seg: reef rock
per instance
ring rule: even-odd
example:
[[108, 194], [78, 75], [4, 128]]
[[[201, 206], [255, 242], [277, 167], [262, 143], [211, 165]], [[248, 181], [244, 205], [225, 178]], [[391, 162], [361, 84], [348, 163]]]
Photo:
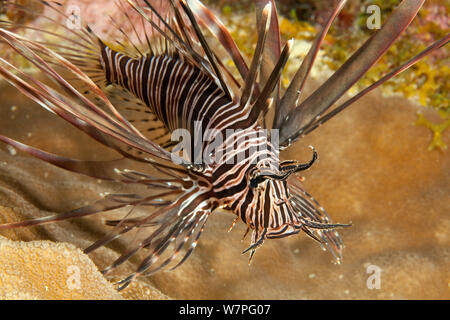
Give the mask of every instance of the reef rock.
[[12, 241], [0, 236], [0, 299], [123, 299], [121, 295], [114, 289], [113, 285], [104, 278], [95, 265], [81, 250], [70, 244], [64, 243], [55, 243], [48, 241], [32, 241], [28, 242], [18, 241]]

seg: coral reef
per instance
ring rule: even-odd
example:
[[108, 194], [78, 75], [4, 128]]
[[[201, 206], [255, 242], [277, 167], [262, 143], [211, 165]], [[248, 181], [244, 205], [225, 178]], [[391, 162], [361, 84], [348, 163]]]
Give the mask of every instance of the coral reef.
[[[106, 300], [128, 299], [155, 300], [167, 299], [167, 297], [149, 285], [140, 281], [136, 281], [125, 290], [118, 293], [111, 282], [107, 281], [99, 271], [90, 258], [72, 244], [47, 241], [13, 241], [0, 236], [0, 300], [30, 299], [85, 300], [99, 299]], [[0, 214], [4, 214], [8, 209], [0, 208]]]
[[[447, 147], [439, 133], [449, 129], [450, 109], [450, 69], [449, 60], [444, 58], [449, 56], [450, 48], [447, 46], [434, 54], [423, 60], [385, 84], [382, 88], [384, 94], [388, 96], [397, 95], [412, 99], [424, 107], [432, 108], [438, 112], [442, 119], [432, 122], [428, 120], [415, 122], [419, 125], [424, 125], [432, 131], [434, 138], [428, 149], [437, 148], [444, 151]], [[407, 60], [422, 50], [430, 43], [444, 36], [449, 31], [449, 21], [445, 14], [450, 12], [450, 4], [437, 1], [427, 1], [412, 24], [405, 33], [390, 49], [387, 53], [352, 90], [354, 93], [369, 85], [380, 78], [391, 69]], [[401, 1], [397, 0], [385, 1], [371, 1], [351, 1], [346, 6], [327, 36], [315, 68], [322, 74], [328, 74], [337, 69], [375, 30], [369, 30], [365, 24], [369, 16], [365, 11], [367, 5], [378, 5], [381, 10], [381, 22], [383, 22], [392, 10]], [[294, 59], [290, 60], [285, 73], [285, 85], [297, 65], [306, 54], [309, 44], [320, 27], [320, 23], [334, 2], [334, 0], [317, 2], [312, 6], [316, 14], [310, 14], [308, 20], [302, 20], [301, 17], [287, 1], [281, 1], [280, 11], [286, 13], [280, 20], [280, 29], [284, 39], [296, 38], [297, 42], [296, 47], [302, 50], [293, 53]], [[230, 1], [223, 1], [222, 14], [227, 26], [229, 25], [240, 49], [250, 57], [254, 50], [256, 42], [256, 34], [254, 13], [241, 3], [237, 3]], [[300, 1], [299, 4], [307, 4], [311, 1]], [[319, 73], [314, 71], [313, 76]]]
[[[343, 265], [333, 265], [330, 252], [322, 252], [316, 243], [303, 234], [278, 240], [269, 240], [257, 252], [252, 265], [248, 266], [248, 259], [240, 254], [247, 246], [247, 240], [241, 241], [245, 228], [239, 224], [231, 233], [227, 231], [234, 217], [228, 213], [216, 212], [211, 216], [197, 248], [190, 259], [178, 269], [141, 279], [135, 290], [129, 294], [121, 293], [124, 298], [163, 297], [183, 299], [450, 299], [448, 269], [450, 263], [448, 203], [444, 201], [450, 188], [450, 159], [445, 153], [425, 151], [428, 143], [427, 129], [410, 125], [415, 121], [415, 113], [420, 107], [401, 97], [382, 97], [380, 90], [376, 90], [316, 132], [298, 142], [284, 157], [307, 161], [310, 154], [307, 145], [314, 145], [319, 153], [319, 160], [311, 170], [305, 173], [305, 185], [336, 221], [353, 223], [352, 227], [341, 231], [345, 245]], [[11, 209], [0, 209], [1, 222], [22, 220], [70, 210], [100, 198], [100, 193], [122, 191], [117, 185], [70, 173], [0, 146], [0, 204]], [[15, 90], [3, 85], [0, 124], [4, 133], [48, 151], [84, 159], [106, 159], [112, 156], [89, 138], [17, 94]], [[12, 239], [69, 242], [82, 250], [108, 232], [110, 228], [103, 224], [104, 219], [119, 217], [124, 212], [113, 212], [44, 226], [4, 231], [0, 234]], [[88, 256], [102, 270], [126, 248], [127, 239], [117, 241]], [[369, 275], [366, 268], [372, 264], [381, 268], [381, 288], [370, 290], [365, 286]], [[139, 260], [129, 262], [111, 281], [115, 280], [131, 271]], [[424, 116], [432, 118], [432, 109], [423, 109]], [[305, 90], [309, 93], [318, 83], [312, 82]], [[442, 133], [447, 140], [450, 134], [446, 131]]]
[[[309, 155], [306, 145], [314, 145], [320, 154], [320, 160], [313, 169], [305, 173], [307, 188], [337, 221], [354, 223], [352, 227], [341, 231], [346, 246], [343, 265], [332, 265], [329, 252], [321, 252], [319, 246], [304, 235], [269, 241], [258, 251], [251, 266], [241, 253], [248, 243], [242, 242], [243, 226], [238, 226], [231, 234], [227, 231], [234, 217], [221, 211], [212, 214], [197, 248], [192, 257], [179, 269], [140, 279], [119, 295], [97, 271], [107, 266], [126, 248], [127, 240], [118, 240], [86, 257], [79, 251], [109, 232], [102, 219], [118, 216], [116, 212], [44, 226], [4, 231], [0, 234], [13, 240], [0, 239], [0, 270], [14, 269], [11, 273], [0, 272], [0, 297], [32, 299], [99, 299], [103, 298], [154, 299], [320, 299], [450, 299], [448, 267], [450, 263], [448, 203], [444, 201], [450, 188], [450, 158], [442, 152], [426, 152], [429, 141], [426, 126], [439, 133], [434, 142], [439, 147], [450, 138], [448, 125], [438, 126], [435, 109], [439, 109], [444, 121], [448, 121], [448, 70], [436, 60], [418, 66], [420, 74], [412, 67], [408, 76], [397, 80], [402, 86], [393, 81], [384, 90], [402, 93], [398, 96], [382, 96], [382, 90], [375, 91], [318, 130], [296, 144], [286, 157], [306, 161]], [[22, 220], [66, 211], [96, 200], [105, 192], [121, 192], [117, 185], [69, 173], [0, 145], [0, 223]], [[40, 108], [1, 81], [0, 126], [3, 134], [47, 151], [82, 159], [108, 159], [113, 154], [53, 115]], [[337, 28], [328, 38], [313, 74], [317, 79], [332, 71], [353, 50], [354, 33], [341, 34]], [[289, 76], [307, 50], [317, 27], [293, 14], [280, 20], [284, 37], [298, 38], [285, 78]], [[223, 16], [244, 52], [251, 54], [255, 40], [250, 26], [254, 25], [254, 14], [238, 11], [232, 6], [225, 7]], [[404, 42], [400, 42], [368, 77], [367, 81], [376, 78], [390, 66], [411, 56], [413, 29]], [[87, 291], [67, 290], [67, 267], [80, 266], [83, 279], [94, 279]], [[372, 264], [381, 268], [381, 289], [367, 288], [368, 269]], [[134, 269], [138, 260], [132, 259], [108, 281], [113, 282]], [[422, 100], [434, 108], [421, 108], [410, 100], [425, 87]], [[416, 88], [409, 86], [415, 77], [424, 78]], [[304, 91], [311, 92], [318, 83], [310, 81]], [[418, 110], [424, 115], [416, 122], [422, 126], [413, 126]], [[433, 98], [432, 91], [442, 95]], [[431, 14], [439, 15], [430, 6]], [[26, 243], [18, 240], [38, 240]], [[435, 23], [446, 23], [434, 18]], [[12, 288], [25, 288], [20, 292]]]
[[[422, 106], [436, 110], [440, 116], [440, 120], [432, 121], [428, 119], [415, 121], [417, 125], [423, 125], [432, 131], [433, 139], [429, 146], [429, 150], [437, 149], [445, 150], [447, 146], [440, 133], [449, 129], [450, 109], [450, 66], [448, 58], [450, 48], [447, 46], [431, 56], [421, 61], [382, 86], [384, 95], [399, 95], [412, 99]], [[369, 30], [366, 25], [369, 14], [365, 11], [368, 5], [377, 5], [381, 10], [381, 23], [401, 0], [380, 1], [366, 0], [364, 1], [349, 1], [328, 34], [315, 67], [322, 74], [329, 74], [340, 66], [375, 30]], [[356, 92], [374, 82], [391, 69], [405, 61], [424, 48], [433, 41], [438, 39], [449, 31], [449, 21], [443, 13], [450, 12], [450, 3], [433, 0], [427, 1], [412, 24], [405, 33], [390, 49], [387, 53], [351, 91]], [[287, 66], [283, 84], [287, 84], [298, 64], [305, 55], [311, 41], [325, 19], [329, 8], [336, 4], [336, 0], [318, 1], [296, 1], [295, 5], [289, 0], [277, 1], [281, 15], [280, 28], [284, 40], [293, 38], [297, 40], [293, 56]], [[117, 6], [111, 1], [68, 0], [63, 3], [80, 8], [81, 23], [89, 24], [99, 35], [113, 39], [121, 33], [110, 25], [122, 24], [122, 30], [133, 38], [132, 28], [142, 29], [140, 22], [131, 26], [124, 15], [118, 12]], [[237, 41], [238, 47], [250, 58], [255, 48], [257, 35], [251, 1], [238, 1], [223, 0], [207, 2], [220, 12], [226, 25], [230, 27], [233, 36]], [[12, 20], [30, 22], [35, 19], [10, 9], [4, 8], [4, 13]], [[131, 20], [135, 19], [137, 14], [133, 9], [126, 11]], [[10, 59], [11, 52], [3, 50], [0, 44], [0, 51]], [[28, 63], [20, 57], [22, 68], [29, 67]], [[97, 19], [100, 11], [105, 19]], [[159, 1], [155, 1], [155, 5], [165, 6]], [[35, 12], [42, 13], [42, 9], [38, 8]], [[313, 72], [313, 76], [319, 73]], [[24, 0], [18, 2], [28, 2]]]

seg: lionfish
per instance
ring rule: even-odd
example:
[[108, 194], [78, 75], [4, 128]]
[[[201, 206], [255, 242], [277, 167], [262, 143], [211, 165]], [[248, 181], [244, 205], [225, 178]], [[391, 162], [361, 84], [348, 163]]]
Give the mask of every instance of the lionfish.
[[[0, 39], [52, 81], [53, 86], [26, 73], [10, 61], [0, 58], [0, 73], [3, 78], [39, 105], [62, 118], [95, 140], [117, 152], [121, 157], [108, 161], [84, 161], [63, 157], [40, 150], [0, 135], [1, 141], [58, 167], [99, 179], [118, 181], [124, 184], [141, 186], [142, 193], [110, 194], [92, 204], [62, 214], [1, 225], [0, 229], [37, 225], [91, 215], [120, 208], [130, 208], [124, 218], [105, 221], [111, 228], [107, 235], [84, 250], [87, 254], [134, 230], [140, 234], [103, 273], [107, 273], [122, 264], [138, 252], [144, 252], [144, 257], [134, 272], [118, 283], [121, 290], [138, 276], [147, 276], [163, 269], [175, 269], [192, 254], [210, 214], [220, 207], [236, 215], [233, 225], [240, 219], [252, 232], [250, 245], [247, 250], [250, 262], [256, 250], [267, 239], [282, 238], [302, 231], [328, 249], [339, 263], [342, 258], [343, 243], [335, 228], [349, 225], [333, 223], [323, 208], [304, 188], [297, 173], [311, 167], [318, 157], [314, 147], [312, 159], [307, 164], [296, 161], [280, 161], [279, 152], [311, 132], [369, 92], [409, 67], [430, 53], [449, 43], [449, 34], [340, 105], [333, 106], [384, 54], [416, 16], [424, 1], [403, 0], [381, 27], [325, 82], [309, 96], [300, 102], [302, 90], [327, 32], [346, 1], [340, 0], [332, 11], [286, 90], [281, 89], [280, 78], [291, 51], [293, 39], [282, 45], [275, 0], [256, 0], [258, 40], [251, 63], [247, 64], [228, 30], [215, 14], [198, 0], [168, 0], [164, 11], [149, 1], [118, 0], [117, 5], [130, 25], [132, 32], [125, 32], [121, 26], [113, 23], [123, 38], [109, 42], [99, 37], [92, 26], [71, 27], [61, 21], [79, 18], [67, 12], [60, 3], [35, 0], [61, 19], [54, 18], [51, 14], [43, 14], [37, 20], [57, 24], [62, 31], [58, 32], [30, 25], [1, 20]], [[182, 156], [175, 152], [177, 145], [172, 135], [179, 130], [187, 131], [188, 146], [208, 156], [198, 159], [198, 152], [192, 152]], [[148, 166], [152, 173], [137, 171], [125, 166], [131, 160]], [[33, 14], [27, 6], [15, 1], [5, 1], [20, 12]], [[17, 33], [16, 29], [30, 29], [42, 37], [30, 39]], [[275, 112], [269, 125], [269, 108]], [[138, 17], [132, 19], [130, 11]]]

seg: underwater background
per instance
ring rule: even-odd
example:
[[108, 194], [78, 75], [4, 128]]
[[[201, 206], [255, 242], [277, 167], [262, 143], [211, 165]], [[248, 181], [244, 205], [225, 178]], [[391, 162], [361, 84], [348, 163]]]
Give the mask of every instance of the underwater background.
[[[114, 217], [114, 212], [38, 227], [0, 231], [0, 298], [37, 299], [384, 299], [450, 299], [450, 156], [446, 146], [450, 143], [449, 64], [448, 46], [367, 96], [311, 134], [300, 140], [283, 154], [283, 158], [307, 161], [310, 156], [309, 144], [319, 151], [319, 160], [312, 169], [304, 173], [306, 188], [321, 204], [335, 221], [354, 224], [340, 232], [345, 244], [343, 265], [332, 264], [332, 255], [303, 234], [286, 238], [267, 241], [257, 252], [251, 266], [243, 252], [248, 240], [241, 241], [246, 227], [239, 224], [229, 233], [234, 216], [226, 212], [216, 211], [210, 217], [195, 252], [183, 266], [171, 272], [162, 272], [148, 278], [140, 278], [120, 294], [96, 269], [103, 269], [124, 250], [127, 240], [119, 240], [86, 256], [80, 251], [109, 231], [102, 221], [107, 217]], [[96, 200], [106, 192], [120, 192], [120, 185], [73, 174], [32, 158], [4, 145], [0, 145], [0, 224], [70, 210]], [[115, 154], [21, 95], [17, 90], [0, 79], [0, 133], [46, 151], [81, 159], [113, 159]], [[309, 94], [325, 79], [373, 32], [365, 27], [365, 5], [376, 4], [382, 7], [382, 21], [399, 1], [349, 1], [326, 40], [305, 91]], [[355, 88], [353, 93], [415, 54], [449, 31], [449, 1], [427, 1], [416, 19], [389, 52]], [[283, 39], [296, 38], [293, 53], [284, 76], [287, 81], [300, 62], [333, 1], [277, 1]], [[230, 29], [241, 50], [251, 57], [256, 39], [254, 12], [250, 1], [222, 1], [208, 1]], [[82, 16], [89, 24], [115, 9], [104, 1], [69, 1], [88, 6]], [[380, 269], [380, 289], [370, 288], [371, 265]], [[68, 281], [74, 266], [81, 272], [81, 286], [73, 289]], [[135, 258], [117, 271], [115, 281], [135, 268], [139, 260]], [[1, 57], [14, 54], [1, 46]], [[2, 13], [10, 19], [20, 18], [6, 12]]]

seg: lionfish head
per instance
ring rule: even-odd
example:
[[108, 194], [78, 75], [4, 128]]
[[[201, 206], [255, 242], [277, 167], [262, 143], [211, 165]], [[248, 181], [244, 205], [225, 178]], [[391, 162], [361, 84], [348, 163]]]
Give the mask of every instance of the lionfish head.
[[348, 224], [336, 224], [332, 223], [326, 212], [313, 197], [304, 190], [301, 177], [296, 176], [298, 172], [306, 170], [312, 166], [318, 157], [316, 150], [312, 147], [314, 157], [307, 163], [298, 163], [294, 161], [285, 161], [276, 164], [262, 160], [249, 170], [247, 177], [248, 183], [248, 190], [239, 209], [240, 218], [253, 230], [251, 244], [243, 253], [250, 251], [251, 260], [256, 249], [263, 244], [264, 240], [269, 239], [281, 238], [298, 233], [302, 231], [320, 243], [324, 248], [328, 247], [339, 263], [341, 259], [342, 242], [338, 234], [334, 229], [349, 226]]

